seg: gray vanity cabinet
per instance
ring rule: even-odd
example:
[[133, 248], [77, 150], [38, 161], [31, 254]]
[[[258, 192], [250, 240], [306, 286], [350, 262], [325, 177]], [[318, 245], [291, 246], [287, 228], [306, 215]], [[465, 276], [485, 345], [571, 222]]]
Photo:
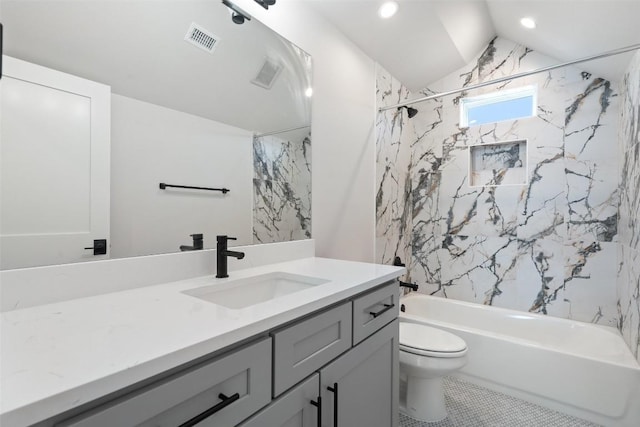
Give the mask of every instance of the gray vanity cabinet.
[[251, 343], [230, 350], [219, 356], [159, 380], [136, 391], [124, 393], [109, 402], [74, 415], [68, 414], [62, 421], [54, 420], [37, 427], [165, 427], [185, 426], [216, 427], [393, 427], [398, 424], [398, 287], [394, 281], [377, 288], [269, 331], [269, 337], [258, 337]]
[[356, 426], [377, 427], [398, 426], [398, 320], [396, 319], [374, 334], [328, 365], [320, 371], [322, 407], [322, 427], [352, 427]]
[[[393, 282], [349, 301], [272, 332], [274, 349], [273, 370], [274, 395], [278, 399], [240, 427], [393, 427], [398, 424], [398, 286]], [[314, 375], [301, 384], [293, 386], [315, 371]], [[337, 406], [337, 419], [333, 418]]]
[[318, 397], [319, 395], [319, 375], [316, 373], [299, 385], [287, 392], [276, 400], [266, 408], [239, 426], [240, 427], [317, 427], [320, 408]]

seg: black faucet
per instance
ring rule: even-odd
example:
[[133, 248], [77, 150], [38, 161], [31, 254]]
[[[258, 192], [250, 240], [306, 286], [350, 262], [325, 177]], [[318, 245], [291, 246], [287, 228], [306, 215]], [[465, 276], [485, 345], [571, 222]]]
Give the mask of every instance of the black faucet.
[[217, 254], [217, 271], [216, 278], [224, 278], [228, 277], [227, 264], [227, 257], [231, 256], [239, 259], [243, 259], [245, 255], [243, 252], [231, 251], [227, 249], [228, 240], [237, 240], [236, 238], [225, 236], [227, 235], [216, 235], [217, 243]]
[[193, 235], [189, 235], [193, 238], [193, 245], [191, 246], [181, 245], [179, 250], [183, 251], [202, 250], [203, 248], [203, 235], [201, 234], [191, 234]]

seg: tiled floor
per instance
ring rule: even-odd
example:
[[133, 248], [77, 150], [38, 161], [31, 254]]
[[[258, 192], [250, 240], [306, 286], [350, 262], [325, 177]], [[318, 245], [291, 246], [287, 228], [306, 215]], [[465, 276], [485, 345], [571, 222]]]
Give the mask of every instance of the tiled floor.
[[445, 420], [433, 423], [419, 422], [400, 413], [400, 427], [597, 427], [599, 425], [567, 415], [500, 393], [477, 386], [452, 377], [445, 377], [444, 382], [446, 402], [449, 415]]

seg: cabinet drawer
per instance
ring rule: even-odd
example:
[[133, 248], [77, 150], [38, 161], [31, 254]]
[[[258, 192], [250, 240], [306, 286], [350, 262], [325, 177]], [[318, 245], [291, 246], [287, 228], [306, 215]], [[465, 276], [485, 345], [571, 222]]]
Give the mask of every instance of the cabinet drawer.
[[212, 426], [229, 427], [237, 424], [268, 404], [271, 399], [271, 338], [266, 338], [254, 344], [192, 369], [185, 373], [180, 373], [141, 390], [124, 396], [116, 401], [57, 425], [61, 427], [124, 427], [131, 426], [176, 427], [217, 405], [224, 401], [231, 402], [197, 424], [199, 427]]
[[270, 405], [242, 424], [238, 427], [321, 427], [319, 422], [321, 407], [319, 398], [319, 374], [316, 373], [311, 377], [284, 394]]
[[358, 298], [353, 301], [353, 345], [357, 344], [378, 330], [397, 317], [399, 313], [399, 288], [396, 282], [394, 281], [374, 291], [364, 295]]
[[274, 352], [273, 393], [275, 397], [306, 377], [312, 372], [327, 363], [347, 350], [351, 347], [351, 303], [346, 303], [337, 307], [281, 330], [273, 333]]

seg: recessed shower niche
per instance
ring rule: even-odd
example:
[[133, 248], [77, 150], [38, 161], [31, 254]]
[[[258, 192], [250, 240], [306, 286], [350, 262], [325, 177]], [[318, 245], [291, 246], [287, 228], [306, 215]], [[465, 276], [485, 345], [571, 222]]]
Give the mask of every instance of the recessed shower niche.
[[508, 141], [475, 145], [469, 147], [469, 184], [473, 187], [511, 185], [527, 185], [527, 140], [515, 140]]

